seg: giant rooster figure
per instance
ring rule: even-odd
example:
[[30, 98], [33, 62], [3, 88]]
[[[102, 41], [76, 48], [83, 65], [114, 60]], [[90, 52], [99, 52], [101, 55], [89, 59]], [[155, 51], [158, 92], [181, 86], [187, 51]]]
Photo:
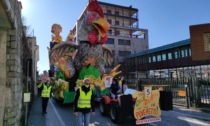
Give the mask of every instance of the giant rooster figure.
[[66, 78], [72, 78], [75, 74], [77, 70], [79, 74], [77, 78], [77, 86], [81, 86], [83, 78], [90, 78], [92, 83], [92, 89], [96, 85], [100, 86], [103, 91], [105, 88], [104, 80], [107, 76], [111, 76], [113, 78], [122, 71], [117, 72], [117, 68], [121, 65], [119, 65], [112, 70], [110, 74], [105, 74], [104, 64], [111, 65], [113, 62], [113, 57], [112, 52], [107, 46], [103, 45], [107, 39], [107, 33], [110, 27], [109, 23], [108, 23], [104, 17], [103, 9], [98, 4], [97, 0], [90, 0], [85, 14], [78, 31], [78, 37], [79, 43], [78, 45], [74, 43], [70, 42], [63, 42], [59, 44], [49, 52], [50, 63], [53, 64], [62, 71]]

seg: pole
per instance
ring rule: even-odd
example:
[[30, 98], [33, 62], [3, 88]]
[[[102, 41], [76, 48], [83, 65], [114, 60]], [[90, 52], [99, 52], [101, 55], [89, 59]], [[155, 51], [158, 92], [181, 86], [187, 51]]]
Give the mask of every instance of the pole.
[[[29, 75], [28, 77], [29, 71], [29, 61], [27, 61], [27, 74], [26, 72], [27, 77], [26, 75], [27, 79], [25, 80], [27, 80], [26, 87], [26, 92], [28, 92], [28, 79]], [[27, 126], [27, 119], [28, 115], [27, 117], [28, 111], [28, 102], [24, 103], [26, 104], [25, 113], [25, 126]]]
[[188, 89], [188, 85], [186, 83], [185, 87], [186, 95], [187, 107], [188, 109], [189, 107], [189, 98]]
[[137, 66], [137, 60], [138, 62], [137, 58], [136, 51], [134, 48], [135, 58], [134, 56], [135, 60], [135, 70], [136, 82], [135, 80], [136, 85], [136, 89], [138, 89], [138, 79]]

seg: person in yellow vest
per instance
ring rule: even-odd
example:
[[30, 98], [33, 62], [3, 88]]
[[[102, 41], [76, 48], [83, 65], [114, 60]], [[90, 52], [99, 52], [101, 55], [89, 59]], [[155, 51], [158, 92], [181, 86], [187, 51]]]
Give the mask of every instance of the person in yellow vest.
[[42, 113], [45, 114], [48, 112], [46, 110], [47, 108], [48, 101], [51, 95], [51, 91], [52, 87], [50, 83], [50, 80], [47, 80], [45, 83], [41, 82], [38, 86], [38, 88], [42, 89], [41, 90], [42, 104]]
[[74, 101], [74, 113], [77, 119], [77, 125], [79, 126], [83, 126], [83, 124], [84, 122], [84, 126], [89, 126], [90, 120], [90, 116], [92, 111], [92, 116], [95, 115], [95, 103], [93, 91], [90, 87], [90, 80], [89, 78], [85, 78], [83, 81], [83, 85], [79, 88], [77, 89]]

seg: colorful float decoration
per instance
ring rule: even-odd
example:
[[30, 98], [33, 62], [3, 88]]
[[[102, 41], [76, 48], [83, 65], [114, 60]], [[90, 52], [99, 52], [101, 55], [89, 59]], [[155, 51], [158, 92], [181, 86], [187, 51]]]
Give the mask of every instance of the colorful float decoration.
[[70, 30], [70, 32], [68, 36], [68, 40], [69, 42], [73, 42], [74, 35], [73, 34], [73, 30]]

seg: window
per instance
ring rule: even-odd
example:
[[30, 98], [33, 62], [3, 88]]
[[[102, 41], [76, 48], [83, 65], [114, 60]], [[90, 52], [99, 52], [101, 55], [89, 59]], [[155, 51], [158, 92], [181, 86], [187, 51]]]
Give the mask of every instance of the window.
[[156, 56], [151, 57], [153, 58], [153, 62], [156, 62]]
[[106, 44], [114, 44], [114, 39], [112, 38], [108, 38]]
[[172, 53], [168, 53], [168, 60], [172, 59]]
[[205, 33], [203, 34], [204, 44], [204, 51], [210, 51], [210, 33]]
[[124, 45], [124, 41], [126, 40], [119, 39], [118, 41], [118, 45]]
[[109, 30], [108, 33], [108, 35], [112, 35], [112, 30]]
[[166, 60], [166, 54], [162, 54], [162, 59], [163, 61]]
[[130, 45], [130, 40], [126, 40], [125, 43], [125, 45], [130, 46], [131, 44]]
[[188, 56], [188, 51], [189, 50], [185, 49], [185, 54], [187, 58]]
[[173, 53], [175, 54], [174, 55], [175, 59], [179, 58], [179, 52], [177, 51]]
[[181, 56], [182, 58], [185, 57], [185, 51], [183, 50], [181, 50]]
[[151, 57], [148, 57], [149, 63], [151, 63]]
[[115, 15], [119, 15], [119, 11], [115, 11]]
[[111, 19], [107, 19], [108, 23], [111, 24], [112, 24], [112, 20]]
[[118, 35], [120, 35], [120, 31], [116, 30], [115, 29], [115, 33], [116, 37]]
[[120, 24], [118, 20], [116, 20], [115, 23], [115, 25], [119, 25]]
[[161, 61], [161, 55], [157, 55], [157, 61]]
[[107, 13], [111, 14], [113, 12], [111, 10], [107, 10]]
[[126, 40], [120, 39], [118, 41], [118, 45], [125, 45], [130, 46], [131, 45], [130, 40]]

